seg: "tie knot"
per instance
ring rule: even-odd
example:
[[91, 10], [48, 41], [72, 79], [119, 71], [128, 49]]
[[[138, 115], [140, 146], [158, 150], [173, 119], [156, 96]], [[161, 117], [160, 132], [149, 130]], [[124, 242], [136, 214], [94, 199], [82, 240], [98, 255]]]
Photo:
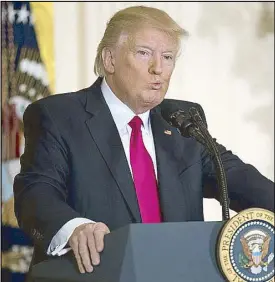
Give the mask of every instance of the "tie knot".
[[133, 129], [131, 130], [140, 130], [141, 128], [141, 126], [143, 123], [140, 117], [136, 116], [129, 122], [129, 126]]

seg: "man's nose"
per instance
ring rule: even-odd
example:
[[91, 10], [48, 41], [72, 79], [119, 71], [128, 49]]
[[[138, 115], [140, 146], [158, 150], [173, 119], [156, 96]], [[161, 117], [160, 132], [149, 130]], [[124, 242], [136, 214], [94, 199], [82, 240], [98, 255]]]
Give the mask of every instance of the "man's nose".
[[161, 56], [155, 55], [152, 59], [149, 66], [149, 73], [152, 74], [158, 74], [158, 75], [162, 73], [162, 60]]

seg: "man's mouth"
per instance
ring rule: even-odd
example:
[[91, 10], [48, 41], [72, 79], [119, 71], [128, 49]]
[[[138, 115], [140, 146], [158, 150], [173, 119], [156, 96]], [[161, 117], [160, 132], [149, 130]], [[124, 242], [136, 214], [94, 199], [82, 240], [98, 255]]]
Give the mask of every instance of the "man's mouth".
[[161, 89], [162, 85], [161, 83], [152, 83], [150, 84], [152, 89], [154, 90], [158, 90]]

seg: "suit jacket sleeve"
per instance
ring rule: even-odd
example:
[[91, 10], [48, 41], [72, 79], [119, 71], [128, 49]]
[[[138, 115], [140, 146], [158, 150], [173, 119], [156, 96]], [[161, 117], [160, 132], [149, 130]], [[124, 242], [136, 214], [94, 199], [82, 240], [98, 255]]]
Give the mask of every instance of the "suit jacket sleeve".
[[[254, 166], [245, 163], [238, 157], [224, 147], [215, 141], [218, 147], [226, 174], [228, 190], [229, 194], [230, 206], [231, 209], [237, 212], [247, 208], [256, 207], [267, 209], [274, 212], [274, 183], [261, 174]], [[204, 193], [204, 197], [220, 199], [220, 192], [217, 183], [215, 168], [206, 150], [203, 150], [202, 154]], [[204, 120], [206, 119], [202, 107], [198, 105], [200, 111]]]
[[25, 151], [21, 158], [21, 172], [15, 177], [14, 184], [15, 212], [19, 226], [44, 249], [45, 253], [52, 238], [63, 225], [70, 220], [81, 216], [66, 203], [67, 197], [66, 183], [68, 180], [69, 169], [68, 162], [68, 153], [66, 149], [66, 145], [60, 134], [45, 105], [41, 103], [37, 102], [28, 107], [25, 112], [24, 119]]

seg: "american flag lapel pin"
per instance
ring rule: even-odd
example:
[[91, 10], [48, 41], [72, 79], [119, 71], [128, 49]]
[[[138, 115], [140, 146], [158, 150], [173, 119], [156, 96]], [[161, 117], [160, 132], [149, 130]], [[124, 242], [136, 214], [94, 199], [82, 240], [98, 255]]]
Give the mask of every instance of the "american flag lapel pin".
[[172, 135], [172, 132], [170, 130], [166, 130], [163, 132], [167, 135]]

